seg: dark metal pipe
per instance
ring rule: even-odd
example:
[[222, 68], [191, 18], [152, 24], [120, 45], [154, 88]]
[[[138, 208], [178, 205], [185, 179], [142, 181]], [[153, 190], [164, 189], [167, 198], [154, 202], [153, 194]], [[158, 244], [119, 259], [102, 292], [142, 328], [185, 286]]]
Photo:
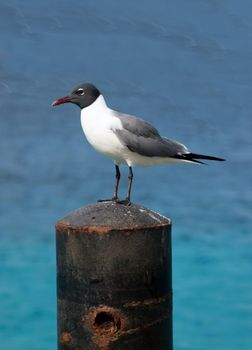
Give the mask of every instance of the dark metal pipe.
[[171, 258], [171, 221], [159, 214], [137, 205], [126, 206], [109, 202], [105, 202], [87, 206], [77, 210], [67, 216], [56, 224], [57, 268], [58, 328], [58, 350], [64, 350], [172, 350], [172, 281]]

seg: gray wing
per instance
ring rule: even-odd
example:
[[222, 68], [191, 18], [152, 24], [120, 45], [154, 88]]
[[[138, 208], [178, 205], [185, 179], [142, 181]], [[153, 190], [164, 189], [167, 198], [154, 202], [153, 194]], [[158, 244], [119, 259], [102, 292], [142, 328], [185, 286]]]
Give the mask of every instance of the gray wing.
[[116, 117], [119, 118], [123, 126], [123, 130], [117, 129], [113, 130], [121, 142], [130, 150], [144, 156], [151, 157], [175, 157], [185, 154], [189, 153], [188, 149], [182, 144], [172, 140], [160, 136], [159, 132], [150, 124], [143, 120], [126, 114], [116, 113]]

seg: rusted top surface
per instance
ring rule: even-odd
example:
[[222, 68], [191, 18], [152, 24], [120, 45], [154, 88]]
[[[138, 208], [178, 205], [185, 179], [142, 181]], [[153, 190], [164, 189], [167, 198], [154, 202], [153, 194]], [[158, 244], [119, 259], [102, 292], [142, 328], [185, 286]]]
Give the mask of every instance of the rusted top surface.
[[151, 210], [139, 205], [133, 204], [127, 206], [110, 202], [101, 202], [99, 203], [93, 204], [77, 209], [69, 214], [61, 220], [57, 222], [56, 227], [58, 231], [65, 231], [66, 229], [77, 230], [87, 232], [97, 232], [105, 234], [113, 230], [132, 230], [138, 228], [143, 229], [153, 227], [157, 228], [171, 224], [171, 220]]

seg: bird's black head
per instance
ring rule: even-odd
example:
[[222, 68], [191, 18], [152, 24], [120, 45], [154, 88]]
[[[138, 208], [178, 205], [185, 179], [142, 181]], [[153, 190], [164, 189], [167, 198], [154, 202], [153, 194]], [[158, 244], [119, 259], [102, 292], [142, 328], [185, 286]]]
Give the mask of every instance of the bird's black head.
[[84, 83], [79, 85], [67, 96], [59, 99], [58, 99], [52, 103], [52, 106], [56, 106], [65, 103], [73, 103], [77, 105], [82, 109], [92, 104], [100, 95], [100, 93], [98, 89], [93, 85], [89, 83]]

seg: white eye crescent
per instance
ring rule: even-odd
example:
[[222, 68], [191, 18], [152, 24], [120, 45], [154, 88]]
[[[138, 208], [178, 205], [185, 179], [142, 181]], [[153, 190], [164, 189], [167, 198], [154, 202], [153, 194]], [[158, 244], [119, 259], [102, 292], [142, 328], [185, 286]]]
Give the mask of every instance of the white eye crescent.
[[76, 92], [77, 95], [84, 95], [85, 93], [85, 91], [81, 88], [79, 88]]

